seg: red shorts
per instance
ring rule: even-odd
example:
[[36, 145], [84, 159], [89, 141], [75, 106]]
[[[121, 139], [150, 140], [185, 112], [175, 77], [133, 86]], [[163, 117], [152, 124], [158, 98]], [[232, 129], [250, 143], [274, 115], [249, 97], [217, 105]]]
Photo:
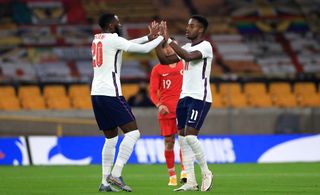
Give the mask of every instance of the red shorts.
[[170, 118], [172, 119], [159, 119], [159, 123], [162, 137], [163, 136], [166, 136], [173, 135], [177, 133], [177, 126], [176, 119], [174, 118]]

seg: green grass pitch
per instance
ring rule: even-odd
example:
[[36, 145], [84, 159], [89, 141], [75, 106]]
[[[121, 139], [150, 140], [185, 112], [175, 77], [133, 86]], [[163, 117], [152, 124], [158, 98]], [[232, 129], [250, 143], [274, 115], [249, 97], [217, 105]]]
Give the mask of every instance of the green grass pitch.
[[[289, 195], [294, 194], [320, 194], [320, 163], [292, 163], [288, 164], [211, 164], [210, 169], [215, 173], [215, 180], [213, 190], [204, 194], [242, 194], [246, 195], [269, 194]], [[101, 166], [41, 166], [19, 167], [4, 166], [0, 167], [0, 195], [11, 194], [60, 194], [64, 195], [75, 194], [102, 194], [97, 192], [101, 176]], [[167, 187], [168, 178], [165, 165], [126, 165], [123, 174], [126, 182], [134, 190], [129, 194], [158, 195], [165, 195], [181, 193], [185, 195], [190, 194], [204, 193], [202, 192], [173, 192], [174, 187]], [[198, 166], [196, 164], [196, 172], [199, 185], [201, 185], [201, 179]], [[126, 194], [129, 192], [120, 192], [119, 194]]]

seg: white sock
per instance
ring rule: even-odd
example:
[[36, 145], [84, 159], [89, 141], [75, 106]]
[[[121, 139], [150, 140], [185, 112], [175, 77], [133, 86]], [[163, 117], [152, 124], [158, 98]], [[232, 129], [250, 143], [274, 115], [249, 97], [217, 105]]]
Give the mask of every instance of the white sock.
[[124, 138], [121, 143], [119, 149], [119, 151], [116, 162], [114, 168], [113, 166], [112, 175], [115, 177], [119, 177], [122, 175], [122, 171], [123, 167], [127, 162], [132, 153], [134, 145], [136, 143], [140, 136], [140, 134], [139, 130], [135, 130], [125, 134]]
[[200, 142], [197, 137], [198, 136], [192, 135], [187, 135], [186, 138], [188, 145], [190, 146], [201, 169], [202, 173], [206, 173], [210, 171], [208, 168], [204, 152], [202, 147], [201, 146]]
[[178, 135], [179, 144], [181, 149], [183, 162], [186, 174], [187, 174], [187, 183], [192, 185], [196, 185], [197, 184], [194, 171], [194, 155], [192, 150], [188, 144], [186, 140], [186, 137]]
[[105, 142], [102, 151], [102, 184], [107, 185], [106, 177], [110, 174], [112, 166], [114, 161], [115, 151], [115, 147], [118, 141], [118, 136], [115, 137], [110, 139], [105, 139]]

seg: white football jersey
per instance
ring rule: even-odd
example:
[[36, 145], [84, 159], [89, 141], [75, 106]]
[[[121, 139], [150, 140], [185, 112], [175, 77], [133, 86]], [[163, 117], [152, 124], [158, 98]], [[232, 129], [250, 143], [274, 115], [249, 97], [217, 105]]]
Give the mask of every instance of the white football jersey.
[[129, 47], [132, 42], [120, 37], [115, 33], [103, 33], [99, 34], [96, 34], [92, 43], [92, 57], [93, 59], [92, 64], [94, 71], [94, 75], [92, 83], [91, 95], [96, 95], [117, 96], [122, 96], [122, 93], [120, 79], [120, 73], [122, 62], [122, 57], [123, 51], [127, 51]]
[[188, 96], [198, 100], [202, 100], [208, 102], [212, 102], [211, 92], [210, 85], [210, 81], [211, 65], [213, 58], [213, 53], [211, 44], [207, 41], [203, 41], [193, 46], [189, 43], [185, 44], [182, 48], [189, 52], [196, 51], [200, 51], [202, 55], [202, 59], [197, 60], [193, 60], [189, 62], [183, 60], [184, 68], [182, 91], [180, 97], [180, 99]]

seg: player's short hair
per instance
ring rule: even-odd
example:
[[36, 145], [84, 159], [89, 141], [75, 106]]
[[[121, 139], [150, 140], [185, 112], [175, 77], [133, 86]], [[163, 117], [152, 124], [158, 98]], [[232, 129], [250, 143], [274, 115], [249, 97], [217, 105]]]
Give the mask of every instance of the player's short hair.
[[191, 18], [197, 20], [201, 25], [202, 23], [203, 29], [204, 27], [204, 32], [207, 30], [208, 26], [208, 21], [204, 16], [198, 15], [192, 15]]
[[106, 13], [102, 15], [101, 15], [99, 19], [99, 26], [102, 27], [100, 28], [104, 30], [108, 24], [110, 24], [115, 18], [115, 14], [111, 13]]

